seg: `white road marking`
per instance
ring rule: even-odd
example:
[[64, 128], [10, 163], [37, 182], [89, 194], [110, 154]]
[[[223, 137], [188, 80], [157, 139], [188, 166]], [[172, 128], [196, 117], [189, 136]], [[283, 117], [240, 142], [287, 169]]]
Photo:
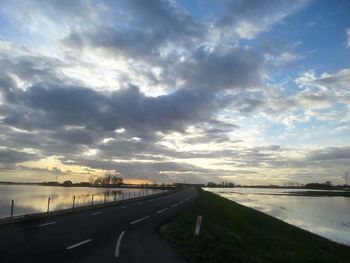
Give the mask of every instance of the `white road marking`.
[[118, 238], [115, 251], [115, 257], [118, 258], [120, 253], [120, 247], [122, 239], [125, 233], [125, 231], [122, 231]]
[[170, 207], [175, 207], [179, 205], [176, 203], [174, 204]]
[[69, 250], [82, 245], [88, 243], [92, 241], [92, 239], [88, 239], [86, 240], [73, 245], [66, 247], [66, 250]]
[[157, 213], [161, 213], [169, 209], [167, 208], [163, 208], [165, 209], [162, 209], [158, 211], [157, 212]]
[[142, 218], [131, 222], [130, 224], [134, 224], [146, 219], [150, 217], [148, 216], [146, 216]]
[[120, 207], [120, 209], [128, 208], [126, 207], [128, 206], [124, 206]]
[[193, 194], [191, 195], [190, 196], [185, 199], [188, 200], [192, 198]]
[[50, 223], [46, 223], [38, 225], [38, 227], [48, 226], [49, 225], [56, 224], [56, 222], [48, 222]]
[[95, 215], [97, 215], [103, 213], [101, 212], [103, 211], [98, 211], [90, 214], [94, 216]]

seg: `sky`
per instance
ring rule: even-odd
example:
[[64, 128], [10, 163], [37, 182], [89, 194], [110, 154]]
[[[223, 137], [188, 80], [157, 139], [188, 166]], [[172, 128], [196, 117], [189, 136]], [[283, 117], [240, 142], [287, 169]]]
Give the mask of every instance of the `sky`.
[[335, 184], [343, 184], [350, 171], [350, 2], [346, 0], [177, 0], [91, 0], [81, 1], [60, 0], [12, 1], [0, 0], [0, 181], [35, 182], [59, 180], [88, 181], [92, 178], [110, 175], [120, 176], [130, 182], [185, 183], [232, 182], [239, 184], [284, 184], [290, 182], [306, 183], [331, 181]]

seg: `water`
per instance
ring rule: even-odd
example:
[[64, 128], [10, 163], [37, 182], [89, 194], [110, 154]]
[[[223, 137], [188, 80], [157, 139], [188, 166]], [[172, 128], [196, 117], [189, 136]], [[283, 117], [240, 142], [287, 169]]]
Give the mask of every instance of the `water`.
[[138, 196], [140, 191], [143, 191], [142, 194], [151, 194], [163, 191], [161, 190], [128, 188], [103, 188], [81, 187], [68, 187], [25, 185], [0, 185], [0, 218], [9, 217], [11, 209], [11, 200], [15, 200], [14, 211], [14, 216], [28, 214], [45, 212], [47, 211], [48, 199], [50, 196], [50, 211], [72, 208], [73, 202], [73, 196], [75, 196], [75, 207], [87, 206], [91, 204], [92, 196], [93, 195], [94, 204], [103, 203], [106, 193], [106, 202], [113, 201], [115, 197], [117, 200], [121, 200], [123, 192], [125, 198], [136, 196]]
[[302, 189], [272, 189], [250, 188], [205, 188], [205, 190], [213, 192], [233, 201], [260, 211], [280, 219], [286, 222], [339, 243], [350, 246], [350, 197], [329, 197], [325, 196], [319, 197], [287, 195], [275, 195], [281, 193], [300, 191], [313, 191]]

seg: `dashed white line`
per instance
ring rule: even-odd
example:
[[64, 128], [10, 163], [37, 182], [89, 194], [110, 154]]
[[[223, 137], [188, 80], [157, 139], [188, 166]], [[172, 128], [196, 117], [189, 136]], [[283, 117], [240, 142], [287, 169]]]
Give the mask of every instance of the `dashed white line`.
[[167, 208], [163, 208], [165, 209], [162, 209], [158, 211], [157, 212], [157, 213], [161, 213], [169, 209]]
[[175, 207], [179, 205], [176, 203], [174, 204], [170, 207]]
[[94, 216], [95, 215], [102, 214], [102, 211], [98, 211], [90, 214]]
[[120, 253], [120, 247], [122, 239], [125, 233], [125, 231], [122, 231], [118, 238], [115, 251], [115, 257], [118, 258]]
[[146, 219], [150, 217], [148, 216], [146, 216], [142, 218], [131, 222], [130, 224], [134, 224]]
[[56, 224], [56, 222], [48, 222], [50, 223], [46, 223], [38, 225], [38, 227], [42, 227], [54, 224]]
[[74, 248], [90, 242], [92, 241], [92, 239], [88, 239], [86, 240], [73, 245], [66, 247], [66, 250], [70, 250]]

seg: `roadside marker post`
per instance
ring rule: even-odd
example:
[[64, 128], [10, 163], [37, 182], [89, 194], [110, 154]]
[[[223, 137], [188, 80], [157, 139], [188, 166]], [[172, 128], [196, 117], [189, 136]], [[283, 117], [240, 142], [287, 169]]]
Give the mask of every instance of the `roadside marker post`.
[[11, 200], [11, 211], [10, 218], [12, 219], [13, 218], [14, 204], [14, 200]]
[[202, 216], [199, 215], [197, 218], [196, 226], [195, 227], [194, 236], [199, 236], [201, 226], [202, 222]]
[[50, 197], [48, 197], [47, 211], [47, 213], [49, 213], [50, 205]]
[[77, 197], [73, 196], [73, 203], [72, 207], [74, 210], [75, 206], [75, 198]]

